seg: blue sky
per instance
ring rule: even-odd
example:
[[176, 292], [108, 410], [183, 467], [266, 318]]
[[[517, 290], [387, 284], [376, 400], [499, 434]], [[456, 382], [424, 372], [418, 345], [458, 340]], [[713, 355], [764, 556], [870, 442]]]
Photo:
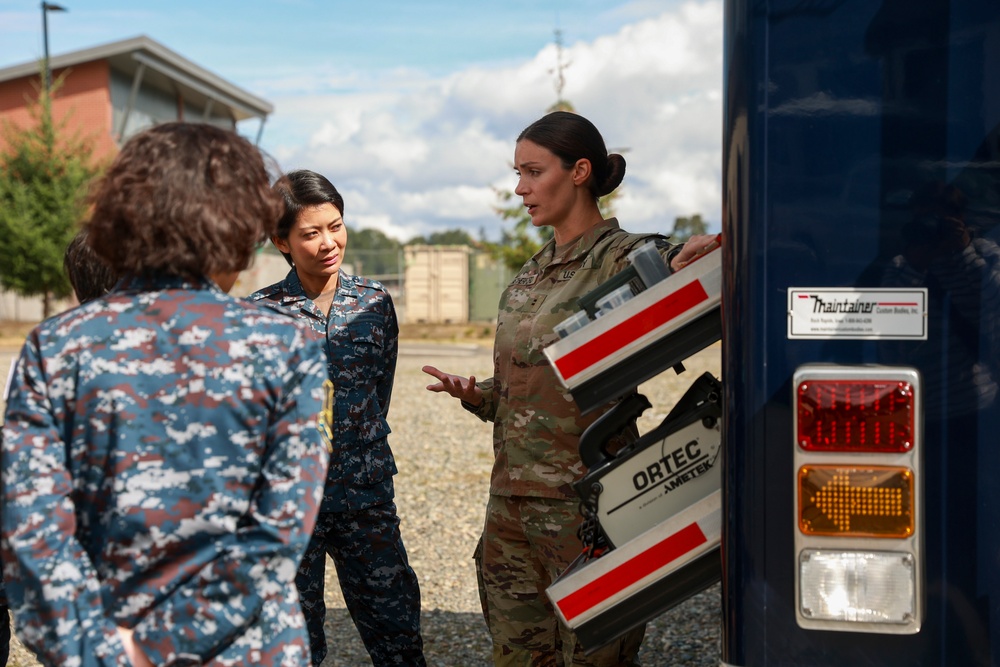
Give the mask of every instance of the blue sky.
[[[610, 148], [624, 148], [629, 166], [618, 212], [623, 226], [634, 231], [669, 231], [676, 216], [700, 213], [717, 229], [720, 215], [722, 0], [378, 0], [343, 2], [312, 0], [65, 0], [66, 12], [49, 12], [49, 53], [58, 54], [143, 34], [276, 106], [262, 133], [261, 145], [284, 169], [311, 168], [326, 174], [344, 192], [348, 225], [378, 228], [400, 239], [456, 227], [496, 238], [500, 223], [492, 211], [495, 187], [514, 187], [509, 165], [517, 133], [556, 100], [554, 30], [561, 30], [566, 81], [564, 96], [601, 129]], [[40, 2], [0, 0], [0, 68], [40, 58], [43, 52]], [[241, 133], [256, 137], [256, 120], [240, 124]]]
[[[68, 12], [50, 12], [50, 48], [54, 54], [143, 33], [174, 48], [199, 63], [213, 62], [235, 75], [253, 72], [254, 68], [288, 62], [309, 63], [334, 62], [344, 67], [391, 68], [406, 64], [440, 75], [474, 63], [513, 61], [533, 54], [552, 41], [557, 26], [576, 40], [588, 40], [614, 30], [635, 19], [656, 14], [671, 2], [622, 2], [591, 0], [378, 0], [334, 3], [327, 0], [154, 0], [126, 2], [119, 0], [69, 0], [59, 2]], [[40, 3], [4, 0], [0, 2], [0, 25], [4, 26], [0, 67], [43, 55]]]

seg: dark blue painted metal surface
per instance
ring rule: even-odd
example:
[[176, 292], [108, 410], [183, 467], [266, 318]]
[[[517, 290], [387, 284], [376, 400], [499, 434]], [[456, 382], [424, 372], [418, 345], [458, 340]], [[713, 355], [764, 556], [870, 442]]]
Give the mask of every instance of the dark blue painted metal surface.
[[[987, 665], [1000, 663], [1000, 503], [1000, 410], [996, 387], [1000, 377], [1000, 269], [990, 255], [1000, 237], [1000, 1], [991, 0], [726, 0], [726, 36], [723, 223], [725, 258], [723, 355], [727, 410], [725, 425], [724, 631], [723, 660], [732, 665]], [[809, 362], [898, 364], [918, 367], [926, 384], [925, 509], [926, 611], [922, 630], [914, 636], [899, 636], [803, 630], [795, 622], [791, 377], [797, 366]], [[928, 341], [801, 341], [786, 338], [788, 287], [877, 287], [900, 278], [893, 265], [914, 269], [906, 277], [929, 291]], [[958, 278], [928, 268], [966, 242], [984, 261], [971, 263]]]

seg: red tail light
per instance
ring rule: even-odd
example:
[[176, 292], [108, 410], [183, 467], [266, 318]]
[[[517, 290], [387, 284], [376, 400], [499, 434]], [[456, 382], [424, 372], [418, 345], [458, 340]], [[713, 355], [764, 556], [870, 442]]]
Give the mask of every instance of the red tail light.
[[911, 384], [901, 381], [859, 380], [813, 380], [802, 381], [797, 388], [797, 442], [803, 450], [810, 451], [906, 453], [912, 449], [914, 441], [914, 393]]

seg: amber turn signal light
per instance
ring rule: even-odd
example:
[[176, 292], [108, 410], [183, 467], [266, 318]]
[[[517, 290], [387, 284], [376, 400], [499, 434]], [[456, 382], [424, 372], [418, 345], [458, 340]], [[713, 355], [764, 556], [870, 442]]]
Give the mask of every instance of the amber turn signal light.
[[858, 467], [807, 465], [800, 467], [798, 478], [799, 492], [799, 528], [805, 535], [854, 536], [888, 538], [906, 538], [914, 533], [914, 477], [911, 470], [904, 467], [882, 466]]

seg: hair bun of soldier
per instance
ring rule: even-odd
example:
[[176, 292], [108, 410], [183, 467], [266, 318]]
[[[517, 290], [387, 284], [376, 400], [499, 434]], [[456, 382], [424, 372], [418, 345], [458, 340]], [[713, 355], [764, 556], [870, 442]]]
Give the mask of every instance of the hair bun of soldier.
[[624, 177], [626, 169], [626, 163], [623, 156], [616, 153], [612, 153], [607, 156], [606, 174], [602, 182], [596, 185], [596, 193], [600, 198], [614, 191], [621, 183]]

